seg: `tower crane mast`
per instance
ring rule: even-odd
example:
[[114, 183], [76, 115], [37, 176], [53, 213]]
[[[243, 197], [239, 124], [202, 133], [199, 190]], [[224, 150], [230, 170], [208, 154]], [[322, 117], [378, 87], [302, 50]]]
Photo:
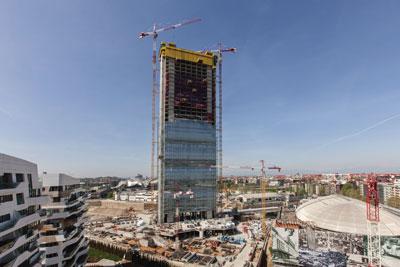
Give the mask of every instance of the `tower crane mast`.
[[[261, 174], [260, 180], [261, 194], [261, 202], [262, 209], [261, 222], [262, 232], [265, 238], [267, 237], [267, 218], [266, 214], [267, 202], [268, 176], [267, 178], [266, 169], [271, 170], [278, 170], [278, 172], [280, 172], [282, 168], [277, 166], [266, 167], [265, 165], [265, 161], [264, 160], [260, 160], [261, 168], [260, 170]], [[246, 166], [214, 166], [219, 168], [240, 169], [255, 170], [256, 168], [257, 167], [250, 166], [244, 165]]]
[[222, 165], [223, 167], [223, 157], [222, 134], [223, 125], [222, 120], [223, 113], [222, 104], [222, 99], [223, 95], [222, 86], [222, 71], [223, 53], [236, 53], [237, 49], [233, 47], [225, 47], [222, 43], [218, 43], [217, 49], [203, 50], [202, 52], [208, 51], [216, 54], [218, 61], [218, 74], [217, 78], [218, 90], [218, 109], [217, 132], [217, 166], [222, 166], [217, 169], [217, 176], [220, 182], [222, 180], [223, 172]]
[[[261, 176], [260, 181], [261, 191], [261, 195], [262, 207], [263, 209], [261, 217], [262, 221], [261, 224], [262, 232], [265, 238], [267, 237], [267, 215], [266, 217], [267, 212], [266, 207], [267, 209], [267, 199], [268, 179], [266, 173], [265, 161], [264, 160], [260, 160], [261, 168]], [[274, 166], [272, 167], [268, 167], [268, 169], [281, 171], [281, 167]]]
[[368, 255], [369, 267], [381, 267], [381, 245], [379, 223], [380, 219], [379, 212], [379, 197], [376, 176], [372, 174], [370, 174], [367, 179], [367, 190], [366, 205], [368, 236]]
[[157, 39], [158, 35], [162, 32], [176, 29], [189, 24], [196, 23], [202, 20], [199, 18], [193, 18], [195, 19], [186, 20], [176, 24], [172, 24], [167, 26], [162, 27], [158, 27], [156, 23], [153, 24], [152, 31], [140, 32], [138, 38], [142, 39], [146, 37], [152, 37], [152, 131], [151, 154], [151, 168], [150, 172], [151, 174], [151, 178], [155, 177], [154, 173], [155, 163], [155, 157], [156, 135], [156, 119], [157, 121], [155, 106], [156, 108], [157, 84], [157, 68], [156, 64], [157, 62], [156, 55], [157, 43]]

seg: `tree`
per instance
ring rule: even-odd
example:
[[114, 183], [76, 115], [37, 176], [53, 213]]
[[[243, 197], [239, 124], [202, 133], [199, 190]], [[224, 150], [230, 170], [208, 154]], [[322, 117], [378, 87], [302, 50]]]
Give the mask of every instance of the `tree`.
[[400, 198], [398, 197], [390, 197], [389, 199], [388, 197], [387, 204], [391, 207], [400, 209]]
[[305, 189], [304, 188], [300, 188], [299, 190], [298, 188], [297, 195], [303, 197], [306, 195], [307, 195], [307, 193]]
[[114, 194], [111, 190], [109, 193], [108, 191], [106, 198], [109, 199], [113, 199], [114, 198]]
[[344, 184], [341, 190], [341, 194], [345, 196], [357, 199], [362, 200], [362, 196], [361, 196], [359, 188], [354, 188], [354, 185], [351, 183], [347, 183], [345, 184]]
[[319, 192], [321, 196], [322, 194], [322, 196], [326, 195], [326, 193], [325, 186], [320, 186], [320, 192]]

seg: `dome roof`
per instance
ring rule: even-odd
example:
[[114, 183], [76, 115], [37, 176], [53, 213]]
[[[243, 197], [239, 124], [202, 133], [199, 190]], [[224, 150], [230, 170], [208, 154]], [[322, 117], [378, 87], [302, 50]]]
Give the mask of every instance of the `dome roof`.
[[[316, 226], [316, 227], [332, 231], [367, 235], [366, 206], [365, 202], [350, 198], [345, 197], [338, 195], [330, 195], [332, 196], [321, 197], [309, 201], [299, 206], [296, 211], [296, 215], [298, 219], [304, 222], [309, 222]], [[399, 216], [382, 208], [380, 210], [380, 231], [382, 236], [400, 236], [400, 216]]]

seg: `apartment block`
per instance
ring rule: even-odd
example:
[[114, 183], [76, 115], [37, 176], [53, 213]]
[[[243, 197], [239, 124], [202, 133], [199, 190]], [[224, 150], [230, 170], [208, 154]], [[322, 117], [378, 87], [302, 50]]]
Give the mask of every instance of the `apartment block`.
[[40, 208], [48, 202], [48, 197], [41, 196], [41, 186], [38, 179], [38, 170], [36, 164], [28, 161], [0, 153], [0, 266], [12, 267], [15, 266], [40, 266], [41, 255], [38, 244], [40, 222], [45, 218]]
[[80, 186], [80, 180], [64, 174], [43, 174], [43, 184], [42, 193], [50, 197], [50, 203], [41, 207], [46, 211], [47, 218], [40, 230], [40, 250], [44, 252], [44, 258], [42, 261], [43, 266], [61, 267], [84, 266], [86, 262], [88, 254], [88, 247], [89, 241], [84, 235], [84, 229], [83, 225], [86, 220], [87, 203], [85, 205], [86, 194]]

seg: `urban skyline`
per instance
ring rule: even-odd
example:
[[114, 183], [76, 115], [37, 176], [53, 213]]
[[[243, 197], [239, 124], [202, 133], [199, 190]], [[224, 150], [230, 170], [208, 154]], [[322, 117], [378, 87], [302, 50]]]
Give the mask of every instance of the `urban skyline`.
[[[206, 3], [200, 7], [193, 3], [181, 4], [176, 10], [177, 2], [161, 3], [150, 1], [138, 6], [134, 3], [123, 1], [110, 5], [105, 1], [87, 2], [76, 5], [64, 2], [50, 3], [45, 1], [21, 4], [16, 1], [4, 1], [0, 13], [0, 22], [4, 25], [0, 39], [0, 97], [3, 101], [0, 110], [0, 123], [8, 128], [0, 136], [2, 152], [38, 162], [40, 171], [65, 172], [77, 177], [106, 175], [131, 176], [137, 173], [149, 174], [151, 114], [151, 41], [138, 41], [136, 34], [155, 22], [168, 23], [187, 17], [201, 17], [203, 22], [159, 38], [160, 41], [173, 41], [184, 47], [201, 50], [220, 41], [238, 48], [238, 53], [225, 58], [224, 76], [229, 78], [224, 83], [224, 163], [257, 165], [259, 158], [283, 166], [285, 172], [324, 172], [397, 171], [397, 156], [399, 125], [397, 102], [400, 96], [397, 86], [399, 75], [398, 31], [400, 22], [396, 12], [399, 3], [390, 0], [383, 4], [352, 1], [286, 3], [275, 1], [236, 4], [214, 3], [211, 9]], [[247, 79], [235, 79], [239, 74]]]

